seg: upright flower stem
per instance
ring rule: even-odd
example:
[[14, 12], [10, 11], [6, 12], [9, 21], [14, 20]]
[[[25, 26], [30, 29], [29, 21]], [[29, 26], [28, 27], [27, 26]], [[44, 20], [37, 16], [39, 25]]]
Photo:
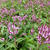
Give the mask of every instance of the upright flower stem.
[[[16, 36], [14, 32], [14, 28], [13, 30], [13, 32], [15, 39], [15, 41], [14, 42], [16, 47]], [[14, 26], [14, 21], [13, 24]]]

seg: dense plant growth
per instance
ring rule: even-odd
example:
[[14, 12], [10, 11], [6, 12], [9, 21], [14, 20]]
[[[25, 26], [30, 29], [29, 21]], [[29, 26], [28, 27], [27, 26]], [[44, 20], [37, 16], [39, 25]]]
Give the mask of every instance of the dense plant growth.
[[48, 0], [3, 0], [2, 4], [0, 3], [1, 4], [0, 9], [0, 50], [50, 50], [50, 1]]

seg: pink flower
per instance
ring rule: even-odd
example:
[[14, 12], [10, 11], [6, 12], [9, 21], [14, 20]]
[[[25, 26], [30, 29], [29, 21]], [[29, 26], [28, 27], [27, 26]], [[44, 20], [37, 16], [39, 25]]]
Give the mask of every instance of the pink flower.
[[29, 16], [26, 15], [24, 16], [23, 16], [22, 20], [24, 20]]
[[[39, 34], [37, 40], [38, 38], [38, 42], [41, 41], [40, 42], [45, 44], [46, 43], [50, 44], [50, 33], [46, 24], [43, 26], [43, 25], [40, 27], [38, 27]], [[42, 38], [39, 38], [40, 37]], [[40, 39], [41, 40], [39, 40], [39, 39]], [[42, 40], [43, 39], [45, 40]]]
[[10, 34], [9, 38], [12, 39], [13, 38]]
[[35, 0], [35, 4], [39, 4], [41, 2], [39, 0]]
[[5, 24], [8, 24], [8, 21], [5, 21]]
[[13, 34], [14, 33], [10, 30], [9, 29], [9, 34]]
[[37, 18], [37, 23], [40, 23], [41, 22], [41, 18], [39, 18], [38, 20]]
[[34, 23], [37, 19], [35, 15], [32, 15], [32, 21], [34, 21]]
[[16, 22], [16, 17], [15, 16], [12, 17], [14, 22], [15, 20]]
[[31, 36], [34, 32], [34, 28], [32, 28], [31, 31]]
[[8, 9], [4, 8], [1, 10], [1, 14], [5, 14], [4, 13], [8, 14]]
[[15, 17], [16, 18], [18, 18], [17, 14]]
[[24, 26], [26, 23], [27, 22], [24, 22]]
[[41, 5], [39, 6], [44, 7], [44, 4], [42, 3], [39, 4]]
[[18, 20], [21, 21], [22, 21], [22, 17], [19, 16]]
[[50, 49], [50, 46], [47, 47]]
[[47, 5], [50, 5], [50, 1], [48, 1]]
[[31, 6], [33, 5], [33, 1], [31, 0], [29, 2], [30, 7]]
[[11, 10], [10, 8], [9, 14], [10, 16], [15, 12], [17, 11], [13, 8]]
[[40, 43], [41, 45], [41, 41], [42, 37], [38, 35], [37, 37], [39, 45]]
[[26, 33], [22, 33], [21, 36], [26, 36]]
[[6, 38], [1, 38], [1, 41], [4, 41], [5, 39]]
[[18, 0], [18, 4], [19, 2], [21, 5], [22, 1], [23, 0]]
[[14, 34], [12, 35], [17, 34], [18, 34], [18, 29], [20, 29], [18, 26], [17, 28], [13, 22], [12, 25], [10, 21], [8, 24], [8, 30], [9, 34]]
[[28, 4], [25, 4], [24, 7], [26, 9], [28, 9]]

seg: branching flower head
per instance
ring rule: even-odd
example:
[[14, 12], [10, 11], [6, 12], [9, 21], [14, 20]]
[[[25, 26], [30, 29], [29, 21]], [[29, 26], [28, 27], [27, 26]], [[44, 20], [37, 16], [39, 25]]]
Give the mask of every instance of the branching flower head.
[[15, 24], [11, 24], [11, 22], [9, 22], [8, 25], [8, 30], [9, 34], [17, 34], [18, 33], [18, 29], [20, 29], [20, 28], [15, 26]]
[[42, 26], [38, 28], [39, 32], [39, 34], [37, 38], [38, 38], [38, 42], [41, 44], [42, 43], [50, 43], [50, 33], [48, 28], [46, 24], [43, 26], [42, 24]]

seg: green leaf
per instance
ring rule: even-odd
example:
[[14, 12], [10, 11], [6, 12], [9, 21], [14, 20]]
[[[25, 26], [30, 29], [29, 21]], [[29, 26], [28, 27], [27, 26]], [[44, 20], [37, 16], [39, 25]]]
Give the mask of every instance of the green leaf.
[[22, 38], [18, 38], [16, 41], [19, 43], [24, 40], [26, 39]]

